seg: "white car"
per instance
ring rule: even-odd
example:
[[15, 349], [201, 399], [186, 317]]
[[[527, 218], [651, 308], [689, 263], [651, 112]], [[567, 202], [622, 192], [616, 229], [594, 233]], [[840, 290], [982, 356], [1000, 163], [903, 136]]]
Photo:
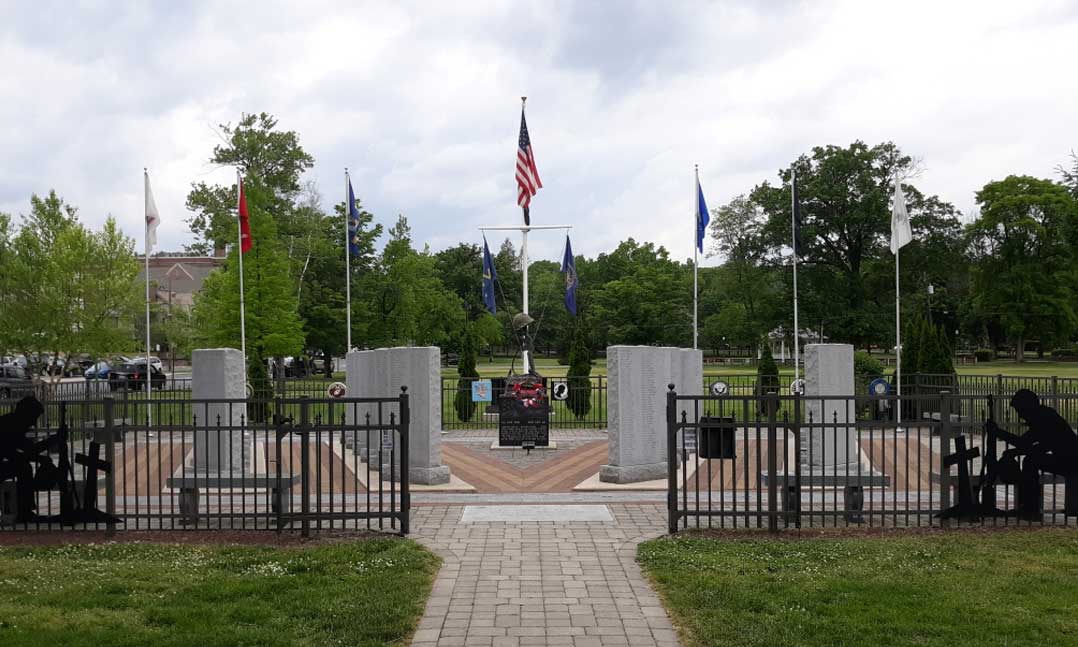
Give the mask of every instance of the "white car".
[[[152, 356], [150, 358], [150, 363], [153, 368], [159, 371], [163, 371], [163, 364], [159, 358]], [[130, 359], [125, 359], [125, 363], [140, 364], [144, 364], [146, 361], [145, 357], [137, 357]]]

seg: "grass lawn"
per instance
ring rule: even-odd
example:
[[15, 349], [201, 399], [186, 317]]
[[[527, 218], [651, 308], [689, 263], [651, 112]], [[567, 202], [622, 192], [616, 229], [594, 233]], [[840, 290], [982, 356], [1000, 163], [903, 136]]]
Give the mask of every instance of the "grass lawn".
[[687, 645], [771, 646], [776, 645], [936, 645], [948, 647], [998, 645], [1078, 645], [1078, 532], [1063, 530], [980, 532], [957, 531], [850, 538], [777, 539], [759, 538], [716, 539], [690, 535], [650, 541], [640, 546], [638, 559], [656, 583]]
[[[1034, 359], [1027, 359], [1023, 364], [1005, 360], [973, 364], [960, 364], [955, 367], [958, 374], [979, 375], [1040, 376], [1078, 377], [1078, 362], [1039, 361]], [[497, 358], [491, 363], [488, 358], [480, 357], [477, 362], [477, 368], [482, 377], [497, 377], [506, 375], [510, 367], [510, 360], [503, 358]], [[704, 364], [704, 375], [738, 375], [747, 374], [756, 375], [756, 365], [733, 364], [728, 365]], [[568, 366], [558, 364], [556, 359], [539, 358], [536, 363], [537, 369], [542, 375], [550, 377], [561, 377], [566, 375]], [[606, 358], [599, 358], [594, 361], [591, 375], [606, 375]], [[442, 376], [457, 377], [456, 367], [442, 367]], [[792, 365], [780, 366], [780, 373], [793, 375]], [[516, 365], [517, 372], [521, 372], [522, 365], [518, 358]], [[885, 367], [886, 372], [894, 371], [893, 367]]]
[[438, 565], [438, 559], [411, 541], [386, 538], [292, 548], [239, 546], [123, 543], [0, 548], [0, 646], [108, 646], [343, 645], [375, 646], [404, 644], [420, 617]]

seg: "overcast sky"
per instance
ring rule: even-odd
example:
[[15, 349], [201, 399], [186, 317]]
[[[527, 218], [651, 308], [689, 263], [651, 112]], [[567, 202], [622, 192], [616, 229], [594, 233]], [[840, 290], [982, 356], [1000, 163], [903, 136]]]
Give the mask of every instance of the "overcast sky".
[[[574, 251], [591, 256], [629, 237], [662, 243], [679, 259], [692, 255], [693, 163], [712, 208], [762, 182], [814, 145], [893, 141], [926, 164], [917, 186], [970, 211], [977, 188], [1014, 172], [1048, 177], [1078, 144], [1078, 2], [1072, 1], [629, 2], [625, 1], [408, 3], [60, 2], [0, 0], [0, 155], [0, 212], [26, 213], [30, 195], [54, 188], [93, 225], [112, 213], [142, 249], [142, 167], [148, 166], [160, 213], [159, 249], [178, 250], [189, 240], [184, 202], [192, 181], [230, 183], [233, 171], [208, 165], [218, 123], [235, 122], [243, 112], [270, 112], [284, 129], [295, 130], [316, 164], [309, 174], [328, 205], [341, 200], [344, 166], [351, 167], [357, 196], [388, 227], [399, 212], [409, 217], [417, 243], [437, 249], [463, 241], [480, 242], [477, 225], [520, 222], [513, 171], [521, 95], [528, 95], [528, 121], [543, 188], [533, 202], [533, 224], [572, 224]], [[563, 238], [553, 232], [533, 235], [533, 257], [559, 259]]]

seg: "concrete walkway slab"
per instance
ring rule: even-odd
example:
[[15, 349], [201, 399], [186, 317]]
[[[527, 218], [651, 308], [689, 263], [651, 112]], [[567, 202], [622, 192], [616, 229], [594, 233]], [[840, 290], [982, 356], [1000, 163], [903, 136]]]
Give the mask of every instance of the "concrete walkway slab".
[[498, 522], [590, 522], [613, 522], [613, 518], [607, 506], [603, 505], [468, 505], [463, 512], [460, 523]]

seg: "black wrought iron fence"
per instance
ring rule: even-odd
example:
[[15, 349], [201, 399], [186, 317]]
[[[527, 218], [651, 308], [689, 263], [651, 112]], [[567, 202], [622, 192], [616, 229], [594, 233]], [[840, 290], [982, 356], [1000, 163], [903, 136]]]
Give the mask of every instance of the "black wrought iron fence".
[[[410, 507], [408, 430], [409, 422], [408, 395], [391, 398], [290, 398], [225, 400], [155, 397], [148, 399], [107, 397], [80, 401], [46, 400], [43, 413], [18, 454], [5, 451], [0, 477], [0, 524], [6, 529], [105, 529], [150, 530], [223, 529], [350, 529], [395, 530], [407, 534]], [[0, 413], [10, 413], [17, 404], [11, 400], [0, 402]], [[16, 433], [10, 424], [4, 432], [11, 443]]]
[[[1078, 421], [1078, 395], [1045, 396], [1039, 404], [1053, 408], [1070, 427], [1069, 436], [1057, 429], [1060, 447], [1053, 449], [1025, 438], [1029, 426], [1007, 397], [957, 394], [886, 396], [683, 396], [671, 391], [667, 401], [668, 523], [671, 532], [687, 528], [767, 528], [773, 531], [787, 528], [857, 526], [940, 526], [954, 523], [1000, 525], [1023, 523], [1073, 525], [1078, 517], [1078, 455], [1078, 442], [1073, 431]], [[908, 420], [869, 420], [856, 415], [859, 410], [876, 407], [882, 402], [890, 409], [915, 409], [928, 415]], [[1024, 410], [1038, 428], [1052, 423], [1042, 408], [1032, 414]]]
[[[550, 429], [605, 429], [607, 425], [607, 377], [602, 375], [576, 377], [544, 378], [548, 393], [551, 397]], [[471, 381], [442, 376], [442, 428], [447, 430], [460, 429], [497, 429], [499, 420], [498, 405], [499, 399], [505, 391], [505, 378], [480, 378], [490, 380], [491, 388], [488, 401], [473, 402]]]

